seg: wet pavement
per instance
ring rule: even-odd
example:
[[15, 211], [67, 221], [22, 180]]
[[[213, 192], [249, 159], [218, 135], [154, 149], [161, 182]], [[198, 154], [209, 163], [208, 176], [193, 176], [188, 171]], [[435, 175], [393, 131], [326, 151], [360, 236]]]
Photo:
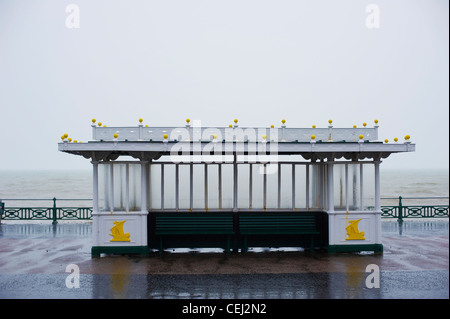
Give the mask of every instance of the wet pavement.
[[[42, 223], [3, 221], [0, 227], [0, 298], [52, 298], [61, 299], [84, 298], [88, 299], [107, 298], [138, 299], [142, 298], [165, 299], [336, 299], [350, 298], [365, 299], [436, 299], [449, 298], [449, 224], [447, 220], [408, 220], [400, 227], [395, 220], [384, 220], [382, 223], [384, 254], [363, 253], [329, 254], [322, 252], [312, 253], [294, 249], [284, 250], [255, 249], [246, 254], [233, 254], [227, 255], [209, 250], [183, 250], [169, 251], [161, 255], [155, 251], [147, 257], [106, 255], [99, 258], [91, 258], [90, 253], [92, 231], [91, 222], [62, 222], [55, 226], [46, 221]], [[80, 272], [79, 281], [65, 268], [72, 264], [77, 265]], [[75, 282], [79, 282], [79, 288], [67, 288]], [[379, 281], [377, 277], [373, 267], [379, 270]]]

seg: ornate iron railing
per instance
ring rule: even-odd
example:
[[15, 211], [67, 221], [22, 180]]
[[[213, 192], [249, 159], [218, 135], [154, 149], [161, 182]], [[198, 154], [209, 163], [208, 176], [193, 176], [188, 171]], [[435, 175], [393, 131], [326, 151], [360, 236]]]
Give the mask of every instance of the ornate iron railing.
[[51, 199], [2, 199], [8, 201], [52, 201], [53, 205], [50, 207], [5, 207], [5, 203], [0, 199], [0, 219], [9, 220], [52, 220], [54, 224], [59, 220], [88, 220], [92, 219], [92, 207], [58, 207], [57, 201], [92, 201], [92, 199], [57, 199], [55, 198]]
[[[0, 219], [9, 220], [52, 220], [54, 224], [59, 220], [88, 220], [92, 219], [92, 207], [58, 207], [57, 201], [92, 201], [92, 199], [3, 199], [9, 201], [53, 201], [52, 207], [5, 207], [5, 203], [0, 199]], [[403, 200], [408, 199], [441, 199], [449, 199], [449, 197], [400, 197], [382, 198], [383, 199], [398, 199], [398, 205], [389, 205], [381, 206], [382, 214], [382, 218], [397, 218], [398, 221], [403, 221], [404, 218], [449, 218], [449, 205], [403, 205]]]
[[[434, 199], [438, 199], [442, 200], [445, 199], [449, 200], [449, 197], [406, 197], [398, 196], [398, 205], [390, 206], [381, 206], [382, 213], [382, 217], [387, 218], [397, 218], [401, 222], [405, 218], [449, 218], [449, 205], [403, 205], [403, 200], [407, 199], [409, 200], [413, 199], [415, 200], [419, 199], [423, 200]], [[392, 198], [381, 198], [384, 199], [397, 199], [396, 197]]]

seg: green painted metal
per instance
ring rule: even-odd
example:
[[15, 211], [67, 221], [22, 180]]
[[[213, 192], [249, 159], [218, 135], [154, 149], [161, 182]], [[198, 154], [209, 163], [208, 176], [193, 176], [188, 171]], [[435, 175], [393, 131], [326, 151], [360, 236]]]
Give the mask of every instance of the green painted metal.
[[[398, 198], [398, 205], [390, 206], [381, 206], [382, 214], [381, 216], [384, 218], [397, 218], [398, 221], [401, 222], [406, 218], [449, 218], [449, 205], [404, 205], [403, 202], [404, 197], [400, 196]], [[448, 197], [436, 197], [445, 199], [444, 198], [448, 199]], [[419, 198], [407, 198], [410, 199], [421, 199]], [[427, 200], [427, 197], [422, 198]]]
[[382, 253], [383, 251], [383, 245], [381, 244], [355, 244], [351, 245], [329, 245], [328, 248], [328, 252], [330, 253], [351, 252], [372, 251], [375, 253]]
[[314, 235], [318, 235], [321, 233], [317, 230], [316, 223], [316, 216], [312, 213], [261, 212], [259, 213], [239, 213], [239, 229], [240, 233], [243, 237], [242, 246], [242, 251], [247, 253], [249, 245], [249, 238], [260, 235], [309, 235], [310, 241], [310, 249], [314, 250]]
[[0, 200], [0, 218], [4, 220], [51, 220], [53, 224], [56, 224], [58, 220], [92, 220], [92, 207], [66, 207], [58, 206], [59, 201], [89, 201], [89, 199], [59, 199], [55, 198], [49, 199], [18, 199], [6, 200], [9, 201], [25, 201], [50, 202], [53, 204], [49, 207], [40, 206], [28, 207], [6, 207], [6, 203]]
[[[52, 201], [52, 207], [41, 207], [37, 206], [29, 207], [6, 207], [6, 204], [0, 200], [0, 220], [52, 220], [53, 223], [57, 223], [58, 220], [92, 220], [92, 207], [66, 207], [57, 205], [58, 201], [90, 201], [93, 199], [59, 199], [55, 198], [49, 199], [11, 199], [17, 201]], [[382, 214], [382, 218], [396, 218], [400, 223], [406, 218], [449, 218], [449, 205], [403, 205], [403, 196], [398, 196], [398, 205], [389, 205], [381, 206]], [[210, 214], [216, 214], [214, 211]], [[447, 199], [449, 197], [441, 197]]]
[[93, 246], [91, 249], [91, 256], [94, 257], [100, 257], [101, 252], [102, 253], [109, 254], [141, 254], [139, 255], [145, 256], [149, 255], [149, 250], [148, 246]]
[[[233, 213], [193, 213], [185, 212], [181, 213], [159, 213], [155, 214], [155, 225], [153, 234], [159, 238], [159, 251], [162, 252], [165, 248], [169, 247], [167, 239], [169, 236], [172, 240], [176, 236], [183, 235], [183, 242], [187, 236], [191, 237], [187, 240], [191, 241], [193, 236], [201, 236], [201, 241], [196, 245], [212, 244], [213, 240], [205, 241], [205, 236], [210, 239], [213, 235], [215, 238], [223, 238], [226, 244], [222, 244], [220, 239], [216, 245], [220, 247], [224, 246], [227, 253], [230, 251], [231, 241], [231, 237], [234, 233]], [[180, 242], [174, 245], [179, 246]]]

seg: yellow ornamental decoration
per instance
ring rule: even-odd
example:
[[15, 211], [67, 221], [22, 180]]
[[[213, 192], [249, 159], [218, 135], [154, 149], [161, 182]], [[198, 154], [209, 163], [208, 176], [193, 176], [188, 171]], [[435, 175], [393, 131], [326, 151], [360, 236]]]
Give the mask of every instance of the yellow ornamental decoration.
[[364, 233], [363, 231], [360, 232], [358, 228], [358, 225], [361, 220], [362, 219], [357, 219], [359, 220], [348, 220], [348, 224], [349, 224], [346, 228], [347, 233], [348, 237], [346, 240], [365, 240]]
[[111, 233], [110, 235], [114, 237], [109, 241], [114, 242], [129, 242], [130, 240], [130, 234], [128, 233], [124, 233], [123, 228], [123, 224], [127, 221], [125, 220], [121, 221], [115, 221], [113, 222], [115, 226], [114, 225], [111, 229]]

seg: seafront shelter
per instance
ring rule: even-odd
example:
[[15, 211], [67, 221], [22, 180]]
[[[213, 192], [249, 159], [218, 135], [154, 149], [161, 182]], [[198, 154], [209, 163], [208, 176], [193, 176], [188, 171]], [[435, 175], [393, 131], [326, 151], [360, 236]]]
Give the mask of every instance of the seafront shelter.
[[393, 153], [412, 152], [416, 149], [407, 134], [402, 141], [379, 140], [377, 119], [373, 127], [334, 128], [330, 119], [328, 127], [295, 128], [287, 127], [283, 119], [281, 127], [241, 127], [237, 121], [226, 127], [202, 127], [200, 122], [187, 120], [185, 125], [178, 127], [145, 127], [141, 118], [137, 126], [123, 127], [106, 127], [92, 119], [92, 140], [82, 143], [72, 141], [65, 133], [58, 145], [59, 151], [82, 156], [91, 161], [93, 169], [93, 237], [92, 256], [98, 256], [102, 253], [133, 253], [148, 254], [150, 249], [214, 247], [245, 252], [251, 247], [302, 247], [306, 249], [326, 249], [330, 252], [350, 252], [369, 251], [382, 252], [380, 192], [380, 163]]

